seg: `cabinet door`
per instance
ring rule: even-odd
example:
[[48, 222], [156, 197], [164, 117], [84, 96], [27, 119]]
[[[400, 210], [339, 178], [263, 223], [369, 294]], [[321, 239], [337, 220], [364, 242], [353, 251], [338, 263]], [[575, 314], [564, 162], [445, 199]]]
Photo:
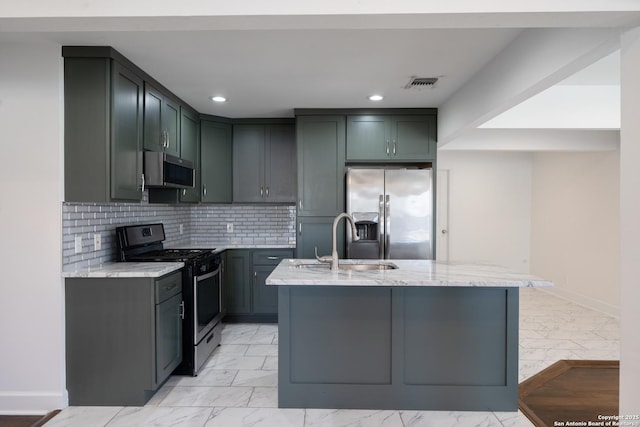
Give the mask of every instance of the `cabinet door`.
[[180, 190], [180, 202], [196, 202], [200, 201], [200, 174], [201, 170], [200, 166], [199, 133], [199, 121], [197, 115], [183, 108], [181, 109], [180, 138], [181, 142], [180, 146], [181, 148], [180, 157], [193, 162], [196, 171], [195, 188]]
[[390, 121], [389, 116], [363, 115], [361, 116], [348, 116], [347, 121], [346, 154], [347, 160], [387, 160], [391, 151]]
[[201, 139], [200, 143], [201, 153], [201, 159], [200, 163], [201, 173], [201, 201], [215, 203], [231, 203], [232, 199], [232, 149], [231, 126], [226, 123], [215, 122], [206, 120], [201, 120]]
[[141, 149], [142, 127], [142, 109], [143, 81], [132, 72], [113, 61], [112, 72], [113, 85], [111, 114], [112, 118], [111, 159], [110, 171], [111, 181], [111, 199], [141, 200], [141, 186], [142, 160]]
[[265, 282], [267, 277], [274, 270], [275, 266], [263, 265], [255, 265], [253, 271], [253, 313], [278, 313], [278, 286], [267, 286]]
[[263, 202], [266, 195], [266, 186], [264, 181], [265, 125], [248, 125], [242, 124], [233, 126], [233, 202]]
[[431, 116], [393, 116], [391, 119], [391, 129], [392, 137], [391, 154], [390, 158], [394, 160], [413, 161], [427, 160], [435, 158], [435, 117]]
[[164, 150], [164, 136], [162, 128], [162, 109], [163, 97], [151, 84], [145, 83], [144, 106], [144, 149], [152, 151], [160, 151]]
[[165, 97], [162, 106], [162, 128], [165, 133], [165, 147], [164, 151], [169, 154], [179, 157], [181, 149], [180, 132], [180, 120], [181, 120], [179, 103]]
[[251, 255], [250, 250], [233, 250], [227, 251], [226, 276], [225, 289], [227, 314], [245, 314], [251, 312], [251, 285], [252, 281], [250, 276], [251, 272]]
[[171, 155], [180, 156], [180, 142], [179, 138], [180, 110], [178, 103], [170, 99], [149, 83], [145, 83], [144, 108], [144, 149], [154, 151], [164, 151]]
[[295, 141], [295, 129], [293, 125], [269, 125], [266, 127], [265, 142], [265, 179], [266, 187], [264, 201], [268, 202], [289, 203], [295, 203], [296, 197], [296, 181], [297, 177], [296, 168]]
[[[332, 251], [332, 226], [334, 217], [304, 217], [298, 216], [297, 222], [296, 258], [305, 259], [315, 259], [315, 248], [317, 248], [318, 256], [331, 255]], [[344, 258], [344, 222], [342, 221], [338, 224], [337, 231], [337, 249], [340, 258]]]
[[181, 313], [182, 293], [180, 293], [155, 306], [156, 326], [156, 383], [161, 384], [182, 361], [182, 321]]
[[297, 120], [296, 133], [297, 151], [298, 195], [298, 216], [334, 216], [344, 211], [345, 121], [344, 116], [299, 116]]

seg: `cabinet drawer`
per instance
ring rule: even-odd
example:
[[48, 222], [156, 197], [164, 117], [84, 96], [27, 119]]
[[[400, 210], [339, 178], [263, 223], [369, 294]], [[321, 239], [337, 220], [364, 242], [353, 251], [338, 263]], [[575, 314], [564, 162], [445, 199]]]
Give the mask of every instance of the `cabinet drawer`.
[[289, 258], [293, 258], [293, 249], [273, 249], [269, 250], [253, 250], [253, 265], [275, 265], [279, 264], [281, 260]]
[[157, 304], [173, 296], [182, 292], [182, 271], [177, 271], [177, 272], [164, 276], [160, 278], [155, 281], [155, 303]]

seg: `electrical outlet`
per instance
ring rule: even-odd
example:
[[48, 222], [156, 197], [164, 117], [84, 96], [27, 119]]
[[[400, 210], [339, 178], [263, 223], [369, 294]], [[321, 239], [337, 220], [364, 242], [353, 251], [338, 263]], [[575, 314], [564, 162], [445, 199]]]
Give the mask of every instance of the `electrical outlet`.
[[183, 224], [179, 224], [179, 234], [183, 235], [182, 234], [184, 233], [184, 226]]
[[77, 254], [82, 253], [82, 237], [80, 236], [75, 236], [75, 253]]
[[94, 233], [94, 250], [97, 251], [101, 250], [101, 237], [100, 233], [96, 233], [95, 235]]
[[234, 223], [228, 223], [227, 222], [226, 227], [228, 233], [232, 233], [234, 229], [233, 224]]

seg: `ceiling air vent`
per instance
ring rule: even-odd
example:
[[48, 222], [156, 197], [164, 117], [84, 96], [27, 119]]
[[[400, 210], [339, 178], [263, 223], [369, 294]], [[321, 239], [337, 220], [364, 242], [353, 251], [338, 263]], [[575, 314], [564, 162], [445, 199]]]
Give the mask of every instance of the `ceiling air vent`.
[[420, 77], [412, 76], [409, 81], [405, 86], [405, 89], [422, 89], [433, 88], [439, 78], [435, 77]]

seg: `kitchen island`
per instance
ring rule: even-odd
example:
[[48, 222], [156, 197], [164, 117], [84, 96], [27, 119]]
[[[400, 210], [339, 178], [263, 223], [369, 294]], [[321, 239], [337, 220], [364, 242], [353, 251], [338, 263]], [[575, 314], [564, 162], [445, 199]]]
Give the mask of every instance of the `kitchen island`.
[[[267, 279], [267, 285], [279, 285], [279, 346], [278, 407], [501, 411], [516, 411], [518, 395], [518, 292], [520, 287], [551, 286], [551, 282], [527, 274], [515, 273], [499, 267], [485, 265], [445, 263], [421, 260], [392, 260], [397, 269], [360, 271], [356, 270], [333, 271], [313, 260], [283, 260]], [[340, 264], [360, 263], [355, 260], [342, 260]]]

